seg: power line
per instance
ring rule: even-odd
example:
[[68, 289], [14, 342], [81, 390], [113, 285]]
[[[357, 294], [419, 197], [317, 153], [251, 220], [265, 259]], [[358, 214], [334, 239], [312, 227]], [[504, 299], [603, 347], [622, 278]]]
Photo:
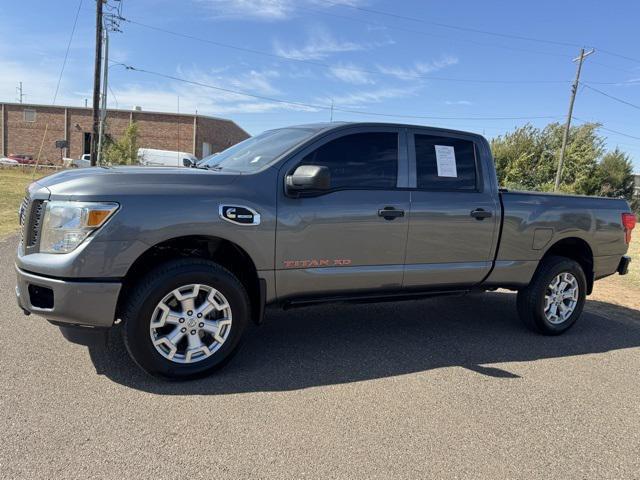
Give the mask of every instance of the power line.
[[585, 83], [582, 83], [583, 86], [604, 96], [616, 101], [632, 107], [636, 109], [640, 110], [640, 106], [629, 102], [609, 94], [591, 86]]
[[621, 86], [628, 85], [640, 85], [640, 79], [632, 79], [632, 80], [613, 82], [591, 81], [590, 79], [589, 82], [590, 84], [605, 85]]
[[635, 58], [620, 54], [613, 52], [607, 50], [599, 49], [599, 52], [607, 54], [611, 56], [612, 56], [624, 59], [635, 62], [640, 63], [640, 59]]
[[[422, 23], [439, 27], [499, 37], [527, 41], [556, 45], [581, 48], [585, 45], [570, 42], [518, 35], [466, 27], [451, 24], [429, 21], [422, 18], [415, 17], [388, 12], [346, 3], [339, 3], [329, 0], [318, 0], [324, 3], [333, 6], [343, 7], [377, 15], [381, 15], [403, 20]], [[640, 59], [631, 57], [607, 50], [599, 49], [597, 50], [602, 53], [631, 61], [640, 63]], [[589, 48], [595, 48], [595, 45], [589, 45]]]
[[262, 100], [316, 110], [331, 110], [354, 114], [387, 117], [438, 120], [477, 120], [481, 121], [500, 120], [522, 120], [545, 119], [555, 119], [559, 116], [515, 116], [493, 117], [453, 117], [431, 116], [414, 115], [374, 112], [344, 108], [329, 105], [315, 104], [298, 101], [292, 101], [261, 95], [252, 94], [237, 90], [208, 84], [175, 76], [131, 66], [132, 65], [125, 65], [126, 69], [172, 80], [234, 94]]
[[84, 0], [80, 0], [78, 6], [74, 20], [73, 26], [71, 31], [66, 50], [60, 73], [58, 79], [53, 99], [52, 104], [55, 104], [59, 90], [64, 70], [65, 69], [71, 45], [76, 28], [79, 15]]
[[[626, 133], [615, 130], [605, 127], [601, 124], [599, 124], [598, 128], [607, 131], [626, 137], [638, 140], [640, 140], [640, 137], [631, 135]], [[587, 120], [582, 119], [578, 117], [574, 116], [575, 119], [583, 123], [594, 123]]]
[[[333, 65], [317, 61], [286, 56], [261, 50], [224, 43], [166, 29], [129, 19], [122, 19], [126, 22], [146, 28], [175, 36], [181, 37], [221, 47], [268, 57], [286, 61], [306, 64], [329, 69], [337, 68]], [[520, 84], [546, 84], [569, 83], [567, 80], [504, 80], [482, 79], [467, 79], [426, 75], [413, 72], [403, 72], [403, 76], [429, 80], [472, 83]], [[392, 73], [376, 70], [367, 69], [345, 66], [339, 66], [341, 70], [351, 71], [376, 75], [397, 76]]]
[[295, 9], [309, 12], [320, 15], [338, 18], [359, 23], [370, 26], [387, 28], [389, 29], [407, 32], [435, 38], [441, 38], [458, 42], [493, 48], [505, 49], [508, 50], [564, 58], [570, 58], [570, 56], [565, 54], [540, 51], [498, 44], [481, 42], [473, 40], [452, 36], [442, 35], [434, 33], [384, 23], [374, 22], [355, 17], [347, 16], [296, 5]]
[[591, 61], [590, 63], [594, 65], [598, 65], [604, 67], [608, 69], [615, 70], [634, 75], [639, 74], [640, 74], [640, 71], [635, 71], [626, 69], [596, 61]]
[[398, 14], [374, 9], [346, 3], [338, 3], [328, 0], [318, 0], [324, 3], [334, 6], [339, 6], [377, 15], [381, 15], [404, 20], [432, 25], [444, 28], [454, 29], [460, 31], [465, 31], [505, 38], [529, 41], [556, 45], [572, 47], [582, 47], [582, 44], [531, 37], [497, 32], [437, 22], [429, 21], [421, 18]]

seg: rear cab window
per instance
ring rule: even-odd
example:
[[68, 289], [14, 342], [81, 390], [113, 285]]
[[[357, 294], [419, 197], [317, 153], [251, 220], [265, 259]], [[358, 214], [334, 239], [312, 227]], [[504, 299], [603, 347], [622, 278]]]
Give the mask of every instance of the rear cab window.
[[478, 191], [477, 145], [472, 140], [454, 137], [414, 133], [416, 177], [416, 187], [423, 190], [468, 191]]
[[311, 165], [326, 166], [331, 171], [331, 190], [346, 189], [396, 189], [398, 174], [398, 132], [366, 132], [361, 133], [348, 134], [328, 142], [305, 156], [299, 165]]

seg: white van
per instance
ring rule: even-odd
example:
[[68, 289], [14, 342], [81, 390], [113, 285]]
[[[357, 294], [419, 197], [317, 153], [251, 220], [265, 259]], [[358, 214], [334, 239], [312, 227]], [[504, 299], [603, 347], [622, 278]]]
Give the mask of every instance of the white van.
[[138, 161], [141, 165], [150, 166], [190, 166], [198, 161], [197, 157], [192, 154], [185, 152], [172, 151], [144, 148], [139, 148], [137, 155]]

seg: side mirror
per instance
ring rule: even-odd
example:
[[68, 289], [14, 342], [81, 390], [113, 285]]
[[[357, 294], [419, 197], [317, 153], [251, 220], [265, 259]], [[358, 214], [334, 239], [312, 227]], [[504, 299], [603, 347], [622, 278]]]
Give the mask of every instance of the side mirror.
[[286, 185], [287, 191], [292, 193], [313, 192], [319, 192], [330, 189], [330, 172], [327, 166], [305, 165], [296, 168], [294, 172], [286, 177]]
[[184, 167], [191, 167], [195, 166], [195, 162], [192, 160], [188, 158], [183, 158], [182, 162]]

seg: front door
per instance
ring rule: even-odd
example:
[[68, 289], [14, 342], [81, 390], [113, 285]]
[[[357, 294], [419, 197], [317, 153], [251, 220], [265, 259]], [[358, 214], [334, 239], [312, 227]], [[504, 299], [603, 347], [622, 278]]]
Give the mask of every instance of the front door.
[[92, 133], [88, 132], [84, 132], [83, 137], [83, 154], [89, 154], [91, 153]]
[[331, 178], [331, 189], [318, 196], [295, 198], [286, 195], [283, 188], [279, 191], [276, 242], [276, 288], [279, 299], [298, 296], [358, 294], [367, 291], [401, 289], [408, 224], [410, 191], [399, 189], [407, 180], [407, 161], [404, 134], [399, 128], [375, 128], [352, 128], [335, 132], [306, 148], [283, 166], [280, 178], [284, 186], [284, 177], [300, 165], [321, 165], [329, 167]]
[[490, 270], [497, 241], [500, 209], [496, 201], [497, 186], [493, 185], [492, 176], [480, 161], [480, 155], [489, 155], [488, 148], [479, 137], [453, 133], [444, 135], [435, 131], [417, 130], [408, 135], [412, 194], [404, 284], [408, 288], [421, 288], [471, 286], [481, 281]]

